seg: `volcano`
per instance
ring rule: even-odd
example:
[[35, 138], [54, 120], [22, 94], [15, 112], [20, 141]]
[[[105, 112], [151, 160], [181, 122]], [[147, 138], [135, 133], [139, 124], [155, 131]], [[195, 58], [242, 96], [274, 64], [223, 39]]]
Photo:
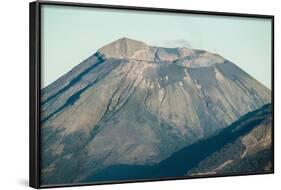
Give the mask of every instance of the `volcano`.
[[[176, 153], [203, 140], [212, 138], [224, 131], [233, 123], [245, 115], [271, 103], [271, 91], [232, 62], [219, 55], [207, 51], [182, 47], [178, 48], [169, 48], [150, 46], [142, 42], [126, 38], [122, 38], [105, 46], [41, 91], [41, 134], [42, 152], [41, 179], [43, 184], [52, 184], [73, 183], [84, 181], [112, 166], [121, 165], [153, 167], [162, 163]], [[196, 166], [192, 174], [200, 174], [200, 166]]]

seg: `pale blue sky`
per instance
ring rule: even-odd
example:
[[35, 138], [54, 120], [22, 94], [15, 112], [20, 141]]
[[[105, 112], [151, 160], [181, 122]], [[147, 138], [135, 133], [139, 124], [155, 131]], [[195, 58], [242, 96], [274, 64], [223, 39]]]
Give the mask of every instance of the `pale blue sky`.
[[101, 47], [122, 37], [126, 37], [145, 42], [145, 44], [166, 47], [180, 47], [184, 46], [193, 48], [206, 50], [220, 55], [233, 62], [270, 89], [271, 83], [271, 19], [246, 18], [187, 14], [169, 13], [156, 13], [152, 12], [102, 9], [78, 7], [72, 7], [49, 5], [43, 5], [42, 10], [42, 88], [50, 84], [97, 51]]

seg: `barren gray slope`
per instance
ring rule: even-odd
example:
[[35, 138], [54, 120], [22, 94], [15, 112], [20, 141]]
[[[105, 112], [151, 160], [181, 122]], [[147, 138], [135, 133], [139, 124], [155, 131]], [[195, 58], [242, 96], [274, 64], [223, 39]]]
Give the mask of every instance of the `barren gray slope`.
[[124, 38], [102, 48], [95, 54], [43, 91], [42, 97], [42, 130], [43, 160], [42, 165], [43, 183], [68, 183], [82, 180], [94, 172], [114, 164], [135, 164], [152, 165], [163, 160], [179, 149], [210, 135], [225, 127], [246, 113], [254, 110], [271, 101], [269, 90], [235, 65], [222, 57], [205, 51], [182, 48], [166, 48], [152, 47], [140, 42]]

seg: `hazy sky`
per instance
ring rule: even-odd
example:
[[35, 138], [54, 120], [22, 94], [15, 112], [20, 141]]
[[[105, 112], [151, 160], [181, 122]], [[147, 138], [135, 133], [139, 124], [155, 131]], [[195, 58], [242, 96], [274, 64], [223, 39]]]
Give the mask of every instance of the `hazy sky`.
[[122, 37], [126, 37], [145, 42], [146, 44], [151, 45], [167, 47], [182, 47], [182, 46], [205, 50], [219, 54], [231, 61], [269, 88], [271, 85], [271, 23], [270, 19], [243, 18], [220, 16], [209, 16], [189, 14], [162, 13], [158, 13], [138, 11], [131, 11], [88, 8], [59, 6], [51, 5], [44, 5], [42, 8], [42, 88], [53, 82], [68, 71], [94, 53], [101, 47]]

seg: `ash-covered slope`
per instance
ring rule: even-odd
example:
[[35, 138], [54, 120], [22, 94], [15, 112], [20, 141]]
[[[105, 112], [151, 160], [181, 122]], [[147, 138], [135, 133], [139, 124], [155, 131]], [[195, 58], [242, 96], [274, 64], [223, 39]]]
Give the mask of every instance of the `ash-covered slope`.
[[80, 181], [109, 166], [118, 164], [137, 165], [153, 165], [158, 163], [185, 146], [212, 135], [219, 130], [227, 126], [241, 116], [271, 102], [269, 90], [234, 64], [220, 56], [201, 50], [194, 50], [186, 48], [163, 48], [149, 46], [142, 42], [124, 38], [107, 45], [42, 91], [42, 159], [42, 180], [44, 184], [67, 183]]
[[271, 136], [272, 128], [271, 124], [272, 110], [270, 103], [260, 108], [241, 117], [236, 121], [227, 127], [211, 137], [202, 139], [195, 143], [187, 146], [174, 153], [168, 158], [152, 166], [130, 165], [115, 165], [108, 167], [101, 171], [87, 178], [85, 182], [97, 182], [117, 180], [141, 180], [148, 179], [171, 178], [187, 176], [208, 176], [236, 174], [245, 174], [268, 173], [273, 171], [273, 155], [271, 143], [272, 138]]

